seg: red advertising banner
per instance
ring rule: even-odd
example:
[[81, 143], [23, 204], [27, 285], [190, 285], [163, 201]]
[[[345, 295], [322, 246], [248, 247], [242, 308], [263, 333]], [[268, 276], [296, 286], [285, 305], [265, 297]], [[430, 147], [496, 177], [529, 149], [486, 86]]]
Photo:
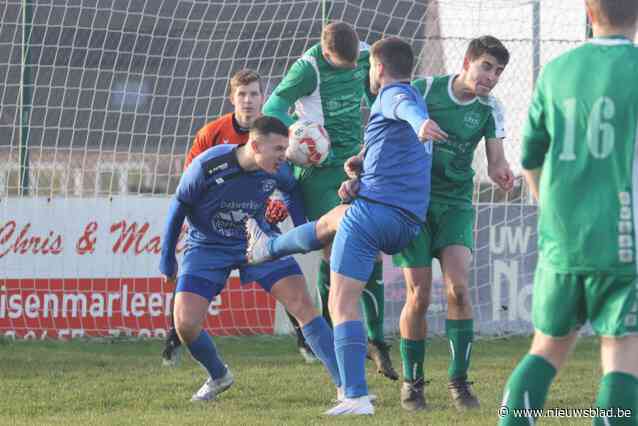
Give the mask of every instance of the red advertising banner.
[[[0, 280], [0, 335], [24, 338], [70, 338], [92, 336], [115, 336], [163, 337], [168, 324], [168, 315], [173, 295], [172, 289], [165, 285], [160, 278], [138, 278], [104, 279], [38, 279]], [[237, 277], [231, 277], [221, 295], [211, 303], [206, 321], [205, 327], [212, 335], [229, 335], [270, 334], [274, 333], [275, 300], [255, 284], [241, 286]]]
[[[169, 313], [174, 290], [162, 283], [158, 269], [162, 227], [169, 200], [164, 198], [122, 197], [110, 199], [20, 199], [0, 204], [0, 335], [24, 338], [71, 338], [85, 336], [120, 336], [163, 337], [169, 325]], [[223, 292], [211, 303], [205, 327], [214, 335], [242, 335], [275, 332], [276, 300], [255, 284], [241, 286], [237, 277], [232, 275]], [[183, 234], [177, 248], [180, 253], [185, 245]]]

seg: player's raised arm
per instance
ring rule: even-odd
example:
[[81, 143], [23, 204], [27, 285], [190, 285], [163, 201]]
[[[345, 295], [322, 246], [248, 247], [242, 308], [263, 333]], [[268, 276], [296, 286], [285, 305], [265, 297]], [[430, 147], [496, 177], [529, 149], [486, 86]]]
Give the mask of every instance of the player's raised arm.
[[265, 103], [263, 109], [263, 114], [278, 118], [287, 126], [293, 125], [295, 119], [289, 113], [297, 100], [305, 96], [309, 96], [316, 88], [318, 83], [316, 73], [312, 65], [307, 59], [302, 57], [296, 61]]

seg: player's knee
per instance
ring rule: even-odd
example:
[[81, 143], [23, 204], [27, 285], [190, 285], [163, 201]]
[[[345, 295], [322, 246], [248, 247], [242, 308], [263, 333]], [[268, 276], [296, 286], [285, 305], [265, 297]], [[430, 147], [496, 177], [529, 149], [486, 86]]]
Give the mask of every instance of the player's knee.
[[601, 360], [604, 374], [614, 371], [627, 373], [632, 375], [638, 377], [638, 365], [635, 361], [638, 356], [638, 336], [634, 335], [619, 337], [601, 337]]
[[189, 344], [195, 340], [196, 340], [200, 333], [203, 326], [198, 321], [193, 318], [186, 316], [179, 316], [175, 318], [175, 327], [178, 334], [180, 338], [184, 343]]
[[462, 308], [470, 305], [469, 291], [468, 287], [466, 283], [462, 281], [456, 281], [447, 286], [447, 295], [448, 303], [456, 306], [457, 307]]
[[304, 291], [297, 291], [287, 296], [284, 304], [288, 312], [290, 312], [300, 323], [305, 324], [308, 320], [313, 318], [318, 315], [318, 311], [312, 302], [309, 295]]
[[430, 292], [423, 289], [418, 288], [411, 292], [406, 299], [406, 304], [410, 310], [419, 314], [425, 314], [431, 302]]
[[331, 242], [334, 237], [336, 233], [337, 226], [329, 219], [330, 217], [329, 215], [325, 215], [318, 220], [316, 224], [316, 234], [318, 239], [323, 242]]

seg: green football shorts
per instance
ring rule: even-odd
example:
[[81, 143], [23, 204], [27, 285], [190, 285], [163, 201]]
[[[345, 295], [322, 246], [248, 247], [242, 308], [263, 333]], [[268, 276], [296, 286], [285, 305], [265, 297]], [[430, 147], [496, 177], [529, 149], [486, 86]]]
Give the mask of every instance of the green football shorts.
[[312, 221], [317, 219], [337, 206], [342, 203], [338, 195], [338, 191], [342, 182], [348, 179], [342, 165], [337, 166], [301, 168], [295, 166], [294, 171], [301, 188], [304, 205], [304, 210], [307, 218]]
[[638, 332], [638, 281], [636, 276], [607, 273], [558, 273], [539, 264], [535, 273], [532, 304], [532, 319], [534, 327], [544, 334], [555, 337], [564, 337], [574, 330], [579, 329], [588, 319], [595, 333], [602, 336], [621, 336]]
[[410, 244], [398, 254], [393, 256], [394, 266], [413, 268], [431, 266], [433, 257], [440, 258], [440, 253], [443, 248], [454, 245], [464, 246], [473, 251], [473, 240], [474, 210], [471, 206], [467, 207], [440, 203], [431, 203], [428, 209], [426, 223], [416, 238], [412, 240]]

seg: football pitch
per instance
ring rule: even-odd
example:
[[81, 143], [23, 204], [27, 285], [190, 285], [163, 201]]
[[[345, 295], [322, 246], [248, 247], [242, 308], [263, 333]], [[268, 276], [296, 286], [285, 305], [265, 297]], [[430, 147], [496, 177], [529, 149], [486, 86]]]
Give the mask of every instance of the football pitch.
[[[426, 396], [430, 410], [411, 414], [402, 410], [399, 403], [400, 382], [393, 382], [376, 373], [371, 362], [367, 363], [368, 381], [371, 391], [377, 395], [376, 414], [372, 417], [325, 418], [321, 413], [332, 406], [336, 393], [321, 364], [304, 364], [291, 337], [227, 337], [214, 340], [235, 375], [236, 383], [216, 401], [208, 403], [192, 403], [188, 400], [205, 380], [204, 371], [185, 352], [177, 368], [162, 367], [160, 357], [161, 341], [69, 342], [14, 342], [0, 339], [0, 425], [179, 425], [227, 424], [232, 425], [294, 425], [327, 424], [395, 425], [400, 424], [439, 425], [495, 425], [504, 383], [515, 364], [529, 347], [530, 338], [482, 339], [474, 345], [470, 378], [482, 404], [481, 410], [458, 414], [450, 403], [447, 388], [448, 345], [444, 339], [436, 338], [428, 341], [426, 360]], [[587, 408], [593, 405], [600, 372], [598, 365], [599, 344], [595, 338], [585, 338], [580, 341], [567, 367], [560, 373], [549, 394], [546, 407]], [[542, 424], [591, 424], [591, 419], [554, 419], [543, 419]], [[401, 367], [397, 340], [391, 349], [395, 367]]]

